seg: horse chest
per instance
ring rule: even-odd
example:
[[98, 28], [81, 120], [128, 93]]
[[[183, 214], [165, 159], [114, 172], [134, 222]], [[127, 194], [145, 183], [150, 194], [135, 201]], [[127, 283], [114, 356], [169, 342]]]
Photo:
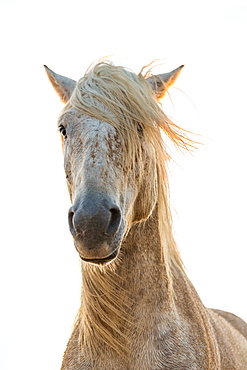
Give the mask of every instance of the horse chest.
[[197, 370], [208, 369], [206, 360], [202, 351], [196, 351], [190, 346], [185, 347], [182, 343], [178, 344], [178, 338], [166, 335], [156, 334], [154, 339], [154, 333], [149, 333], [145, 339], [133, 335], [132, 344], [129, 354], [124, 359], [116, 354], [109, 348], [93, 357], [88, 356], [87, 347], [80, 352], [75, 331], [70, 340], [65, 356], [63, 365], [61, 370], [147, 370], [157, 370], [161, 369], [172, 370]]

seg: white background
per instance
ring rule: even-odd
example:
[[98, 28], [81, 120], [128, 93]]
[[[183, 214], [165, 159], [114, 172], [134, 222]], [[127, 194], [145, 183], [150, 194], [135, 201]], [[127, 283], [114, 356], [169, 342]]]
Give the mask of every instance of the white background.
[[92, 61], [106, 55], [114, 55], [113, 61], [139, 72], [142, 66], [157, 58], [165, 59], [161, 72], [166, 72], [182, 64], [186, 65], [170, 95], [173, 105], [168, 97], [163, 106], [180, 126], [202, 135], [197, 139], [204, 143], [192, 156], [173, 153], [174, 161], [170, 164], [172, 204], [174, 208], [174, 227], [179, 247], [190, 277], [206, 305], [231, 311], [247, 320], [246, 279], [247, 218], [246, 133], [246, 106], [247, 60], [246, 47], [247, 25], [247, 8], [245, 0], [212, 0], [205, 2], [195, 0], [157, 1], [60, 1], [0, 0], [1, 66], [1, 239], [0, 274], [1, 282], [0, 325], [0, 369], [50, 370], [59, 369], [63, 352], [79, 305], [80, 289], [80, 266], [67, 225], [67, 213], [69, 202], [64, 178], [59, 136], [56, 131], [56, 120], [62, 105], [49, 83], [42, 66], [46, 63], [53, 71], [78, 80]]

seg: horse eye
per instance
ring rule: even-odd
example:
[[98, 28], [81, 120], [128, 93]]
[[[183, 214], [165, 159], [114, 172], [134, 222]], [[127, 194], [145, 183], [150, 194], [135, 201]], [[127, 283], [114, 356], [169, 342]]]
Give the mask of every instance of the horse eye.
[[138, 123], [137, 130], [138, 132], [141, 137], [143, 136], [143, 127], [139, 124]]
[[67, 135], [65, 127], [62, 125], [60, 125], [59, 128], [59, 130], [62, 136], [66, 139], [67, 137]]

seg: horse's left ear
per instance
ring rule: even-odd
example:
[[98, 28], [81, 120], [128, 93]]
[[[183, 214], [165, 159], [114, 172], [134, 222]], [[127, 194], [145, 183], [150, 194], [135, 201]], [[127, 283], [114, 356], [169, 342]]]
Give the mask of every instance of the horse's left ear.
[[75, 81], [71, 79], [57, 74], [50, 69], [45, 65], [44, 66], [47, 74], [50, 81], [60, 98], [63, 103], [67, 103], [71, 96], [74, 89], [76, 85]]
[[174, 70], [168, 73], [160, 74], [149, 77], [146, 80], [151, 86], [156, 95], [157, 99], [162, 99], [170, 87], [176, 80], [184, 66], [185, 65], [181, 65], [181, 66]]

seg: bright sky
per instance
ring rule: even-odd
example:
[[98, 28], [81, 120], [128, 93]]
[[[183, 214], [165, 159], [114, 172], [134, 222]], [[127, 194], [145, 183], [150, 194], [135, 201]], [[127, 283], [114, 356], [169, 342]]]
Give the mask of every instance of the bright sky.
[[186, 65], [175, 86], [170, 92], [174, 108], [168, 98], [164, 105], [165, 109], [181, 126], [204, 136], [200, 139], [205, 145], [192, 155], [173, 154], [175, 162], [171, 164], [171, 193], [174, 210], [174, 226], [179, 247], [189, 275], [204, 303], [208, 306], [231, 311], [247, 320], [246, 278], [247, 235], [246, 230], [247, 189], [246, 162], [246, 107], [247, 59], [246, 46], [247, 24], [247, 8], [245, 0], [175, 1], [156, 0], [155, 2], [99, 0], [91, 1], [27, 1], [1, 0], [0, 7], [1, 47], [1, 160], [1, 226], [1, 255], [0, 259], [1, 301], [0, 368], [6, 370], [22, 369], [29, 370], [50, 370], [59, 369], [63, 352], [79, 305], [80, 289], [80, 271], [79, 262], [67, 225], [68, 196], [64, 178], [59, 138], [56, 131], [56, 119], [62, 107], [45, 74], [42, 65], [46, 64], [58, 73], [78, 80], [92, 61], [106, 55], [114, 55], [112, 60], [136, 71], [156, 58], [165, 59], [165, 64], [159, 72], [166, 72], [182, 64]]

